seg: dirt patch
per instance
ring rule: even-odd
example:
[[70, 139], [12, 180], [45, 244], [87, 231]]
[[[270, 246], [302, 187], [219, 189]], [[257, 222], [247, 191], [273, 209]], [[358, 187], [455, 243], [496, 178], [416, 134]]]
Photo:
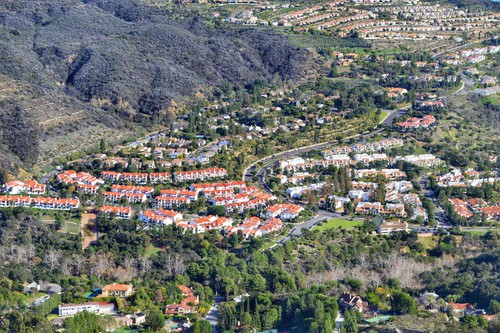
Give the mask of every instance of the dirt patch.
[[83, 244], [82, 245], [83, 249], [87, 249], [93, 242], [97, 241], [97, 232], [95, 224], [95, 221], [97, 217], [96, 214], [83, 214], [81, 220], [81, 224], [82, 240]]

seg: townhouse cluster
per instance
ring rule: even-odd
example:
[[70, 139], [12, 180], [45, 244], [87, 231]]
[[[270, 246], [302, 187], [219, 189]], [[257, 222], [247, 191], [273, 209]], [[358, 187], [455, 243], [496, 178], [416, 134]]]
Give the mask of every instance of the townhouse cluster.
[[139, 220], [145, 223], [146, 228], [156, 227], [166, 225], [175, 225], [180, 228], [185, 232], [189, 230], [194, 233], [203, 233], [212, 230], [223, 230], [230, 226], [235, 222], [232, 219], [224, 217], [220, 217], [212, 215], [200, 217], [196, 216], [191, 218], [189, 217], [185, 217], [180, 213], [172, 210], [156, 209], [143, 211], [139, 215]]
[[72, 210], [77, 209], [80, 205], [79, 199], [63, 198], [41, 197], [33, 197], [21, 195], [16, 196], [0, 196], [0, 207], [31, 207], [40, 209], [59, 210]]
[[213, 179], [222, 179], [227, 177], [227, 170], [223, 168], [209, 168], [200, 170], [183, 171], [179, 171], [174, 173], [174, 180], [178, 182], [189, 181], [203, 181]]
[[222, 179], [227, 177], [227, 170], [223, 168], [205, 168], [207, 169], [202, 169], [186, 171], [177, 171], [172, 175], [168, 172], [135, 173], [131, 172], [123, 172], [105, 171], [101, 172], [101, 177], [106, 180], [116, 183], [120, 182], [125, 183], [148, 184], [146, 183], [156, 184], [177, 182], [190, 181], [204, 181], [212, 179]]
[[479, 187], [484, 184], [488, 184], [492, 185], [499, 180], [497, 174], [494, 174], [490, 177], [484, 177], [484, 175], [477, 171], [472, 169], [468, 169], [463, 172], [459, 169], [453, 169], [452, 171], [441, 175], [437, 175], [435, 178], [438, 186], [445, 187]]
[[[393, 0], [372, 0], [368, 1], [352, 0], [340, 0], [308, 5], [304, 8], [273, 17], [269, 22], [262, 22], [274, 26], [294, 27], [294, 31], [306, 31], [310, 29], [325, 30], [335, 33], [342, 37], [348, 36], [354, 32], [358, 32], [361, 38], [370, 39], [418, 39], [445, 38], [456, 35], [463, 31], [470, 31], [494, 29], [498, 24], [500, 18], [499, 14], [491, 11], [472, 12], [459, 9], [455, 6], [440, 4], [431, 5], [418, 0], [404, 2]], [[277, 6], [270, 6], [266, 4], [255, 8], [261, 11], [275, 11]], [[256, 24], [247, 20], [233, 21], [236, 22]], [[288, 4], [280, 7], [291, 8]], [[383, 20], [380, 15], [384, 16]]]
[[184, 190], [174, 190], [166, 189], [160, 191], [160, 195], [155, 197], [155, 206], [159, 208], [171, 208], [175, 206], [178, 207], [184, 207], [190, 204], [198, 198], [198, 193], [194, 191]]
[[421, 154], [419, 155], [415, 155], [399, 156], [395, 157], [396, 162], [397, 161], [402, 161], [406, 162], [422, 167], [430, 167], [430, 168], [444, 165], [445, 163], [444, 161], [432, 154]]
[[461, 31], [468, 31], [480, 29], [493, 29], [499, 20], [499, 14], [492, 12], [469, 12], [461, 10], [454, 6], [438, 4], [432, 5], [425, 5], [417, 1], [413, 4], [382, 6], [375, 6], [370, 10], [375, 13], [385, 13], [389, 14], [389, 19], [385, 20], [376, 20], [360, 27], [353, 27], [358, 29], [362, 28], [359, 32], [361, 36], [368, 39], [387, 38], [422, 39], [435, 38], [443, 38], [451, 36]]
[[484, 215], [487, 220], [494, 221], [500, 221], [500, 203], [498, 202], [492, 205], [488, 204], [485, 200], [478, 198], [470, 198], [466, 201], [458, 198], [453, 198], [449, 200], [455, 211], [459, 216], [464, 218], [470, 222], [476, 214], [480, 219]]
[[[193, 166], [198, 164], [203, 165], [209, 163], [212, 157], [222, 150], [224, 146], [220, 145], [209, 145], [205, 139], [201, 137], [194, 140], [188, 140], [171, 136], [167, 136], [167, 132], [159, 132], [150, 134], [143, 138], [115, 148], [108, 152], [93, 155], [92, 159], [84, 159], [77, 162], [88, 167], [92, 166], [92, 160], [99, 160], [104, 167], [112, 169], [118, 168], [125, 169], [132, 167], [135, 169], [146, 171], [160, 167], [165, 168], [169, 168], [173, 166]], [[174, 122], [173, 128], [174, 132], [184, 129], [186, 125]], [[193, 152], [189, 151], [192, 146], [198, 148]]]
[[367, 215], [381, 215], [388, 216], [405, 217], [405, 209], [403, 204], [393, 204], [387, 203], [384, 205], [379, 202], [359, 202], [356, 207], [354, 211], [358, 214]]
[[98, 210], [98, 214], [101, 216], [115, 217], [121, 219], [131, 219], [132, 217], [132, 211], [131, 207], [121, 206], [110, 206], [106, 205], [101, 207]]
[[[347, 166], [355, 164], [359, 162], [366, 164], [380, 160], [390, 160], [386, 154], [361, 154], [364, 152], [377, 151], [403, 145], [404, 141], [396, 138], [392, 138], [374, 142], [372, 143], [360, 143], [349, 146], [335, 147], [331, 149], [322, 151], [321, 154], [324, 160], [312, 159], [305, 159], [301, 157], [297, 157], [286, 160], [281, 160], [279, 163], [279, 169], [290, 171], [304, 170], [317, 167], [340, 166]], [[352, 159], [348, 154], [354, 152], [356, 153]]]
[[241, 213], [250, 209], [256, 209], [266, 207], [271, 202], [277, 199], [273, 194], [264, 193], [254, 186], [247, 187], [244, 181], [232, 181], [230, 182], [220, 183], [194, 184], [190, 186], [190, 190], [207, 198], [207, 202], [214, 205], [224, 206], [225, 211], [229, 214], [234, 213]]
[[[248, 186], [242, 181], [228, 181], [230, 182], [192, 184], [187, 190], [179, 189], [162, 189], [154, 199], [155, 208], [142, 211], [138, 214], [138, 218], [147, 229], [167, 225], [175, 225], [185, 232], [202, 233], [212, 230], [218, 230], [227, 235], [233, 231], [248, 230], [244, 235], [256, 237], [280, 230], [283, 226], [281, 220], [288, 220], [296, 218], [304, 208], [298, 205], [270, 206], [277, 198], [273, 195], [262, 192], [253, 186]], [[208, 204], [223, 206], [227, 214], [240, 213], [250, 209], [264, 210], [263, 217], [270, 217], [250, 228], [246, 220], [239, 224], [236, 229], [232, 228], [235, 223], [234, 219], [212, 215], [206, 216], [186, 216], [175, 210], [196, 201], [201, 196], [205, 197]], [[152, 196], [153, 188], [141, 186], [115, 185], [110, 192], [103, 192], [105, 198], [112, 198], [111, 202], [116, 202], [125, 196], [138, 195], [142, 198], [148, 198]], [[100, 216], [114, 217], [122, 219], [129, 219], [133, 216], [131, 207], [125, 206], [107, 205], [99, 208], [98, 212]], [[269, 215], [266, 209], [277, 209], [274, 214]], [[273, 218], [278, 220], [269, 220]]]
[[[345, 154], [335, 155], [326, 155], [323, 160], [317, 159], [306, 159], [299, 157], [279, 161], [278, 166], [281, 171], [293, 172], [293, 177], [288, 177], [283, 175], [279, 175], [280, 183], [291, 182], [292, 178], [302, 177], [302, 179], [311, 175], [304, 170], [314, 169], [318, 167], [339, 166], [346, 166], [357, 165], [366, 166], [378, 161], [391, 165], [399, 161], [403, 161], [424, 167], [436, 167], [444, 164], [444, 161], [432, 154], [413, 155], [390, 157], [384, 153], [379, 153], [375, 154], [354, 154], [353, 158]], [[401, 171], [394, 169], [385, 169], [377, 171], [373, 169], [360, 169], [355, 172], [369, 176], [375, 176], [382, 173], [387, 179], [402, 177]]]
[[0, 195], [0, 207], [30, 207], [39, 209], [58, 210], [70, 210], [77, 209], [80, 205], [79, 199], [65, 198], [45, 197], [41, 195], [46, 194], [46, 184], [41, 184], [34, 180], [29, 180], [23, 181], [15, 180], [5, 183], [2, 188], [2, 191], [8, 195]]
[[420, 128], [428, 128], [435, 123], [436, 120], [434, 116], [431, 115], [427, 115], [421, 118], [415, 117], [413, 117], [408, 119], [402, 122], [397, 122], [396, 125], [397, 126], [403, 131], [410, 130], [414, 130]]
[[154, 209], [141, 212], [139, 215], [139, 219], [144, 222], [146, 227], [151, 228], [166, 225], [174, 225], [181, 229], [185, 232], [189, 231], [193, 233], [204, 233], [213, 230], [219, 230], [224, 236], [229, 237], [236, 232], [241, 231], [246, 239], [250, 237], [260, 237], [280, 230], [284, 227], [284, 223], [278, 218], [269, 218], [262, 220], [258, 217], [252, 217], [245, 219], [237, 224], [232, 218], [222, 217], [212, 215], [204, 216], [184, 217], [178, 212], [160, 209]]
[[195, 295], [191, 288], [184, 285], [178, 285], [178, 287], [181, 291], [182, 296], [184, 297], [180, 303], [172, 303], [167, 305], [164, 310], [164, 314], [169, 315], [185, 315], [197, 312], [196, 307], [199, 303], [199, 296]]
[[263, 212], [263, 217], [268, 218], [278, 218], [282, 220], [293, 220], [299, 216], [304, 209], [301, 205], [293, 204], [275, 204], [266, 208], [265, 212]]
[[500, 45], [489, 45], [491, 46], [480, 47], [469, 49], [461, 50], [455, 53], [445, 55], [443, 59], [443, 63], [453, 65], [457, 65], [467, 63], [472, 64], [481, 62], [485, 61], [488, 54], [495, 54], [500, 52]]
[[129, 182], [139, 184], [147, 184], [149, 180], [150, 184], [166, 183], [171, 183], [172, 181], [170, 173], [166, 172], [143, 173], [141, 172], [133, 173], [135, 172], [123, 172], [105, 171], [101, 171], [101, 178], [115, 183], [120, 182]]
[[322, 155], [325, 159], [329, 159], [331, 155], [334, 156], [340, 154], [348, 154], [352, 152], [357, 153], [367, 152], [374, 151], [378, 151], [395, 147], [399, 147], [404, 145], [404, 140], [396, 138], [392, 138], [390, 139], [386, 139], [369, 143], [359, 143], [349, 146], [334, 147], [329, 150], [322, 151]]
[[406, 173], [405, 172], [398, 169], [359, 169], [354, 171], [357, 178], [375, 178], [380, 175], [384, 177], [389, 180], [393, 180], [406, 179], [407, 177]]
[[24, 193], [30, 195], [42, 195], [46, 193], [46, 184], [41, 184], [34, 180], [26, 180], [24, 181], [16, 180], [5, 183], [2, 188], [2, 191], [9, 194], [19, 194]]
[[286, 189], [286, 193], [290, 198], [295, 199], [301, 199], [302, 195], [303, 195], [310, 191], [320, 191], [323, 187], [326, 184], [322, 182], [318, 183], [315, 183], [303, 186], [291, 187], [290, 187]]
[[[414, 220], [420, 217], [424, 222], [428, 218], [427, 214], [418, 195], [412, 192], [413, 186], [410, 181], [404, 180], [407, 176], [401, 172], [397, 172], [397, 177], [391, 177], [396, 180], [389, 181], [385, 186], [385, 205], [376, 201], [372, 203], [373, 191], [379, 187], [379, 183], [360, 181], [352, 181], [352, 190], [349, 190], [348, 197], [354, 200], [356, 205], [355, 210], [356, 214], [390, 216], [403, 218], [404, 217]], [[405, 210], [405, 205], [411, 206], [411, 214]], [[389, 173], [393, 173], [388, 168]], [[364, 174], [356, 174], [364, 176]]]
[[241, 233], [245, 239], [252, 237], [259, 237], [275, 232], [280, 231], [284, 226], [283, 222], [277, 218], [269, 218], [262, 220], [258, 217], [251, 217], [246, 219], [240, 224], [236, 226], [232, 227], [228, 227], [226, 230], [226, 236], [229, 237], [235, 233]]
[[104, 184], [103, 180], [93, 176], [86, 172], [78, 172], [74, 170], [67, 170], [60, 173], [56, 176], [57, 181], [62, 183], [71, 184], [84, 184], [93, 185]]

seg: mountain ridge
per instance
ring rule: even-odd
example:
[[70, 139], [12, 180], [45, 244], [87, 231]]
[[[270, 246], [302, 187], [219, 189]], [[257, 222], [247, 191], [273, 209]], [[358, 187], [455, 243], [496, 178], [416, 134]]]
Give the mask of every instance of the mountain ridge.
[[[306, 51], [290, 45], [284, 37], [268, 31], [232, 27], [225, 29], [209, 26], [199, 18], [173, 20], [168, 12], [143, 6], [138, 1], [98, 0], [87, 1], [67, 0], [43, 0], [31, 2], [6, 1], [0, 5], [0, 74], [7, 89], [0, 90], [0, 101], [5, 102], [0, 109], [2, 114], [18, 110], [33, 128], [32, 140], [40, 143], [25, 157], [16, 145], [4, 145], [1, 149], [8, 157], [0, 162], [4, 168], [19, 164], [19, 155], [23, 156], [21, 167], [28, 167], [90, 144], [94, 140], [65, 140], [65, 133], [78, 133], [77, 137], [89, 136], [95, 139], [134, 128], [126, 122], [134, 121], [150, 127], [153, 119], [158, 119], [160, 110], [170, 107], [171, 101], [179, 101], [204, 89], [212, 89], [228, 82], [239, 88], [258, 80], [268, 80], [277, 74], [286, 80], [305, 76]], [[1, 131], [10, 137], [16, 133], [3, 121]], [[23, 89], [13, 92], [7, 88], [16, 82], [23, 84]], [[96, 125], [107, 134], [92, 132]], [[102, 111], [103, 104], [107, 106], [107, 114]]]

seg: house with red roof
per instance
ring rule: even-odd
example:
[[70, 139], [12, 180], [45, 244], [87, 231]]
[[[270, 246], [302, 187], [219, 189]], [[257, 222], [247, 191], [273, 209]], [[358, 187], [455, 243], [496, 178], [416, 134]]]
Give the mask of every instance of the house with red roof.
[[118, 185], [114, 184], [116, 185], [112, 185], [111, 190], [112, 192], [131, 193], [145, 194], [149, 196], [153, 193], [154, 189], [153, 187], [138, 186]]
[[44, 194], [46, 191], [46, 184], [41, 184], [34, 180], [28, 180], [24, 181], [14, 180], [15, 181], [10, 181], [4, 184], [2, 190], [7, 193], [12, 194], [18, 194], [22, 193], [38, 195]]
[[57, 210], [66, 210], [77, 209], [80, 204], [79, 199], [73, 199], [65, 198], [57, 199], [59, 198], [42, 197], [32, 198], [32, 204], [34, 208], [44, 209]]
[[143, 222], [148, 224], [163, 225], [169, 225], [178, 221], [181, 221], [183, 217], [181, 213], [170, 210], [167, 210], [159, 208], [154, 210], [148, 210], [144, 211], [139, 214], [139, 219]]
[[427, 115], [422, 118], [413, 117], [413, 118], [408, 119], [405, 121], [396, 123], [396, 125], [400, 127], [402, 130], [415, 129], [422, 127], [422, 128], [426, 128], [430, 126], [435, 123], [435, 118], [431, 115]]
[[174, 173], [174, 180], [180, 182], [185, 181], [200, 180], [204, 180], [218, 178], [223, 178], [227, 176], [227, 170], [223, 168], [206, 168], [208, 169], [199, 170], [183, 171], [179, 171]]
[[156, 173], [151, 173], [150, 172], [149, 177], [151, 184], [163, 183], [167, 183], [172, 181], [171, 176], [172, 175], [168, 172], [154, 172]]
[[82, 192], [86, 194], [97, 194], [99, 189], [99, 185], [83, 184], [77, 184], [77, 190]]
[[156, 207], [163, 208], [171, 208], [175, 205], [179, 207], [179, 206], [183, 206], [191, 204], [191, 200], [189, 198], [183, 197], [172, 197], [162, 196], [159, 196], [155, 197], [155, 203]]
[[115, 206], [103, 206], [99, 208], [98, 213], [100, 215], [111, 216], [109, 215], [113, 214], [117, 217], [115, 218], [126, 219], [130, 219], [132, 215], [132, 211], [131, 207]]
[[129, 202], [134, 203], [139, 203], [146, 202], [147, 198], [148, 197], [144, 194], [138, 193], [118, 192], [114, 192], [106, 191], [102, 193], [104, 197], [105, 200], [109, 202], [116, 202], [123, 198], [127, 199]]
[[469, 210], [467, 205], [463, 200], [456, 198], [452, 198], [454, 199], [449, 199], [449, 201], [452, 205], [458, 215], [465, 218], [470, 219], [473, 217], [473, 213]]
[[166, 189], [160, 191], [160, 196], [164, 197], [179, 198], [186, 198], [192, 201], [194, 201], [198, 199], [198, 194], [196, 191], [180, 190]]
[[32, 198], [28, 196], [0, 196], [0, 207], [18, 207], [22, 206], [25, 207], [29, 207], [31, 204]]
[[131, 296], [133, 292], [133, 285], [129, 284], [120, 284], [115, 283], [107, 285], [106, 285], [101, 288], [102, 292], [102, 297], [119, 297], [123, 298]]
[[123, 172], [121, 175], [121, 180], [139, 184], [146, 184], [148, 179], [148, 174], [146, 173], [139, 173]]
[[487, 219], [492, 220], [500, 220], [500, 206], [491, 206], [489, 207], [485, 207], [481, 208], [481, 211], [486, 215]]
[[101, 174], [102, 179], [109, 180], [113, 182], [115, 182], [119, 181], [121, 177], [121, 173], [116, 172], [112, 171], [102, 171]]
[[196, 313], [196, 309], [193, 307], [186, 304], [170, 304], [166, 306], [164, 313], [168, 315], [184, 315], [192, 313]]
[[91, 185], [104, 184], [104, 180], [97, 178], [86, 172], [78, 172], [74, 170], [66, 170], [57, 175], [57, 181], [62, 183], [71, 184], [89, 184]]
[[199, 304], [199, 296], [195, 296], [191, 288], [184, 285], [178, 285], [178, 287], [181, 291], [183, 297], [185, 298], [178, 304], [168, 304], [164, 312], [165, 314], [174, 315], [183, 315], [191, 313], [195, 313], [196, 311], [195, 307], [187, 304], [195, 304], [195, 305]]
[[181, 292], [184, 297], [193, 296], [194, 294], [192, 290], [193, 289], [184, 285], [179, 285], [177, 286], [181, 291]]
[[267, 218], [273, 218], [278, 217], [283, 220], [290, 220], [296, 218], [304, 209], [302, 206], [294, 204], [274, 204], [266, 209], [265, 213], [263, 215]]

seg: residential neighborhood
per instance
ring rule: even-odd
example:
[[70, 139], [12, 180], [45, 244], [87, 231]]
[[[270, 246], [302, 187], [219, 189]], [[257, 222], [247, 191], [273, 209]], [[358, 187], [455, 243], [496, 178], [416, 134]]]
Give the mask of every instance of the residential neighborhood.
[[500, 333], [500, 98], [500, 2], [485, 0], [344, 0], [315, 1], [235, 0], [93, 0], [0, 1], [0, 112], [0, 333], [23, 332], [210, 333]]

